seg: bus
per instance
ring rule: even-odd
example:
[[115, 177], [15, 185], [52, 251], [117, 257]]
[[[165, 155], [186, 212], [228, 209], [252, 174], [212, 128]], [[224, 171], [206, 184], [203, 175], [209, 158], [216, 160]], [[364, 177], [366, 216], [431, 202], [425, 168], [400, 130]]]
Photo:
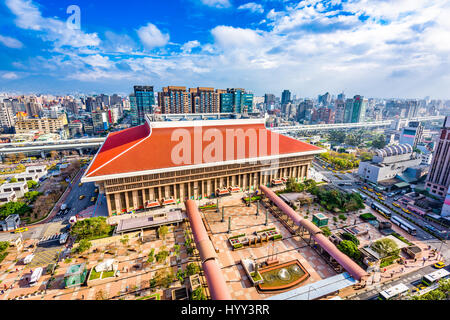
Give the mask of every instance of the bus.
[[417, 231], [415, 227], [408, 223], [404, 220], [397, 216], [392, 216], [391, 219], [392, 223], [396, 224], [398, 226], [406, 231], [410, 234], [412, 235], [416, 235], [417, 233]]
[[380, 205], [376, 202], [372, 202], [371, 207], [371, 208], [375, 210], [386, 218], [389, 219], [391, 218], [392, 214], [389, 210], [384, 207]]
[[358, 190], [356, 189], [351, 189], [352, 192], [355, 193], [359, 194], [363, 200], [366, 200], [367, 198], [367, 196]]
[[405, 294], [409, 290], [407, 286], [406, 285], [401, 283], [379, 293], [378, 299], [381, 300], [390, 300], [401, 296]]
[[37, 267], [33, 272], [30, 278], [29, 285], [29, 286], [33, 286], [37, 284], [39, 280], [42, 275], [43, 271], [43, 268], [41, 267]]
[[425, 285], [430, 286], [439, 282], [440, 279], [444, 279], [448, 277], [450, 274], [450, 272], [445, 269], [441, 269], [426, 275], [424, 277], [423, 275], [422, 281]]

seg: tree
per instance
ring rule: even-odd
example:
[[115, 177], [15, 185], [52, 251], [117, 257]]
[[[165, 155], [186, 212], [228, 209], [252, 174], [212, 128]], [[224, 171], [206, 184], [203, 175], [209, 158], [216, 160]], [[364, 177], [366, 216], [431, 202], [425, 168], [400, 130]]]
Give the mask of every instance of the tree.
[[342, 239], [349, 240], [353, 242], [357, 245], [361, 244], [360, 243], [360, 241], [352, 234], [348, 232], [345, 232], [341, 235]]
[[126, 245], [129, 241], [129, 237], [130, 236], [127, 235], [123, 236], [120, 240], [120, 242], [124, 245]]
[[372, 249], [379, 253], [381, 257], [384, 257], [392, 255], [398, 255], [399, 253], [399, 249], [396, 243], [391, 239], [387, 238], [376, 241], [372, 245]]
[[332, 234], [330, 230], [327, 226], [319, 228], [321, 229], [324, 236], [328, 237]]
[[166, 237], [167, 233], [168, 235], [168, 231], [169, 231], [167, 226], [162, 226], [158, 229], [158, 233], [159, 237], [163, 239], [164, 241]]
[[328, 139], [332, 142], [338, 144], [340, 144], [344, 142], [346, 137], [346, 133], [344, 131], [340, 130], [332, 130], [328, 135]]
[[27, 181], [28, 190], [29, 189], [31, 189], [37, 185], [37, 182], [33, 181], [34, 180], [31, 180]]
[[371, 161], [373, 158], [373, 153], [369, 152], [361, 152], [359, 156], [362, 162], [363, 161]]
[[189, 276], [196, 274], [200, 272], [200, 269], [198, 265], [194, 263], [191, 263], [186, 266], [186, 275]]
[[193, 291], [191, 295], [191, 299], [194, 300], [207, 300], [206, 296], [203, 291], [203, 288], [201, 287], [199, 287]]
[[361, 256], [361, 254], [356, 244], [353, 242], [349, 240], [343, 240], [339, 245], [338, 243], [337, 248], [342, 252], [351, 258], [355, 260], [359, 260]]
[[79, 243], [77, 250], [78, 253], [82, 253], [90, 249], [92, 245], [92, 244], [89, 240], [85, 239], [82, 239]]
[[17, 179], [13, 177], [13, 178], [10, 179], [10, 183], [15, 183], [19, 181]]
[[169, 252], [165, 250], [161, 250], [163, 251], [158, 252], [155, 256], [157, 262], [160, 263], [165, 263], [166, 260], [169, 255]]
[[152, 264], [153, 264], [153, 263], [155, 259], [154, 254], [155, 250], [156, 249], [152, 248], [149, 254], [147, 259], [147, 263]]
[[381, 149], [385, 147], [386, 145], [386, 137], [383, 135], [378, 135], [372, 142], [372, 147], [377, 149]]
[[18, 214], [22, 216], [32, 211], [31, 207], [30, 207], [23, 202], [19, 201], [15, 202], [9, 202], [1, 206], [0, 207], [0, 216], [1, 218], [5, 218], [10, 215], [14, 214]]

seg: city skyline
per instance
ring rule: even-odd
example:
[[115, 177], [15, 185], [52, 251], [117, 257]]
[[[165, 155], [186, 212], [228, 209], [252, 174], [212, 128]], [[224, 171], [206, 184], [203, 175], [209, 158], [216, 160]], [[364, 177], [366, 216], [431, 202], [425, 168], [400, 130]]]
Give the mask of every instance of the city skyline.
[[80, 10], [80, 29], [68, 29], [66, 23], [74, 11], [66, 12], [71, 3], [59, 2], [57, 6], [48, 1], [7, 0], [0, 7], [0, 57], [0, 91], [27, 93], [69, 94], [80, 93], [131, 93], [133, 85], [152, 85], [157, 90], [169, 84], [191, 87], [211, 86], [217, 88], [244, 87], [259, 97], [270, 92], [279, 96], [284, 89], [288, 89], [295, 95], [314, 97], [326, 91], [336, 93], [345, 92], [348, 96], [418, 98], [428, 96], [445, 100], [449, 83], [447, 58], [450, 49], [444, 39], [450, 35], [449, 23], [444, 19], [450, 8], [446, 1], [399, 1], [395, 3], [358, 1], [269, 1], [255, 2], [232, 0], [183, 0], [170, 2], [171, 10], [167, 10], [167, 3], [129, 1], [126, 6], [98, 1], [94, 4], [81, 1], [75, 4]]

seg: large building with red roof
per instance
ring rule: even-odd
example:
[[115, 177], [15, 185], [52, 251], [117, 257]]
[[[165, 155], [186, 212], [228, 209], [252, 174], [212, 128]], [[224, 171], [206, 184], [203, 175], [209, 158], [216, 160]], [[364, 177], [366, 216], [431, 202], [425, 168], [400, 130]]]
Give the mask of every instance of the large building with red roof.
[[105, 194], [110, 215], [116, 215], [136, 210], [145, 210], [168, 203], [207, 197], [256, 187], [262, 184], [269, 185], [293, 177], [297, 179], [305, 179], [314, 155], [323, 152], [323, 149], [265, 129], [265, 119], [245, 119], [190, 121], [176, 121], [152, 122], [146, 117], [146, 124], [116, 132], [110, 133], [82, 178], [82, 182], [95, 182]]

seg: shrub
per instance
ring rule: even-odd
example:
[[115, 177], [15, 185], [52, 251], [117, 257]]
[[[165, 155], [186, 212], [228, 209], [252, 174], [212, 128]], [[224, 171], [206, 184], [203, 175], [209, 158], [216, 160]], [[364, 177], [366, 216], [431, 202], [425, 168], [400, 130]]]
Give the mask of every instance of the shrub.
[[327, 237], [331, 235], [332, 234], [330, 230], [327, 226], [322, 227], [320, 228], [325, 236]]
[[343, 214], [340, 214], [338, 217], [339, 219], [344, 221], [348, 218]]
[[361, 214], [359, 217], [365, 221], [377, 220], [376, 219], [376, 218], [373, 214], [369, 213], [363, 213], [365, 214]]
[[190, 276], [196, 274], [200, 272], [200, 269], [198, 265], [194, 263], [189, 263], [186, 267], [186, 273], [185, 271], [186, 276]]
[[199, 287], [193, 291], [191, 295], [191, 299], [194, 300], [207, 300], [206, 296], [203, 291], [203, 288], [201, 287]]
[[343, 240], [349, 240], [353, 242], [357, 245], [361, 244], [360, 243], [358, 239], [352, 234], [348, 232], [344, 232], [341, 236]]
[[337, 248], [342, 252], [351, 258], [355, 260], [359, 260], [361, 256], [361, 254], [356, 244], [353, 242], [349, 240], [343, 240], [339, 245], [338, 243]]
[[165, 262], [167, 257], [169, 256], [169, 252], [165, 250], [163, 250], [161, 251], [155, 255], [156, 261], [159, 263], [163, 263]]

